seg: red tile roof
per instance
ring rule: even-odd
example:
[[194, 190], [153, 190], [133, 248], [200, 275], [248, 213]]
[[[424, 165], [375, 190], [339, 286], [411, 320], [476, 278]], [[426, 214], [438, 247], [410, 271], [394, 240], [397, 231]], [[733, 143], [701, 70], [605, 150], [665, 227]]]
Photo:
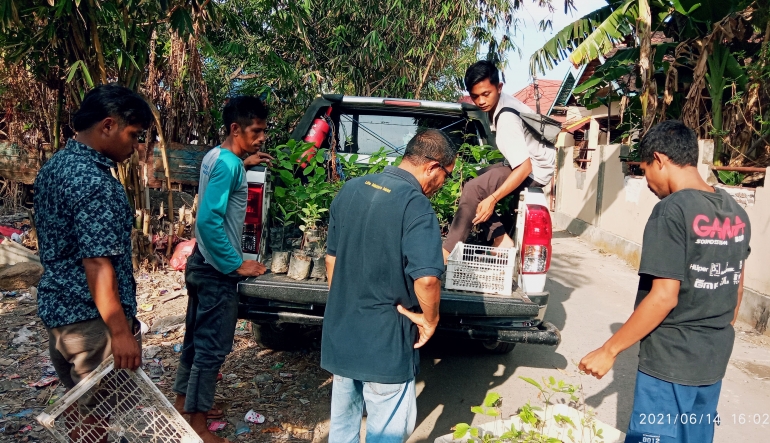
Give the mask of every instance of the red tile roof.
[[[552, 104], [557, 98], [562, 81], [558, 80], [550, 80], [542, 79], [538, 81], [538, 89], [540, 93], [540, 112], [543, 114], [547, 114]], [[534, 85], [531, 84], [513, 94], [513, 96], [529, 106], [531, 109], [536, 110], [536, 102]]]

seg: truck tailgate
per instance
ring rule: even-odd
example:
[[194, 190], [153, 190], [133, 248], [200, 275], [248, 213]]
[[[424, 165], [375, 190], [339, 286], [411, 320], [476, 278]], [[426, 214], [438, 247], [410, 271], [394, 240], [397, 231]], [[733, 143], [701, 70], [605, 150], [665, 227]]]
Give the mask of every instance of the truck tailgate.
[[[537, 317], [539, 310], [539, 306], [531, 301], [518, 289], [510, 296], [461, 292], [443, 289], [440, 306], [440, 313], [452, 316], [524, 317]], [[240, 296], [252, 297], [289, 303], [325, 305], [328, 295], [327, 282], [307, 280], [298, 282], [283, 275], [268, 273], [262, 276], [254, 278], [249, 278], [239, 283], [238, 287]]]

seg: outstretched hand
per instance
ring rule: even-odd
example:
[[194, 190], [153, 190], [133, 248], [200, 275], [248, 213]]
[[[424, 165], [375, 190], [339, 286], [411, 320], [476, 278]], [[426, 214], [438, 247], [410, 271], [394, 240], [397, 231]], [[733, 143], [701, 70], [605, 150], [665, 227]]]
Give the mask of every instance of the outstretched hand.
[[263, 152], [258, 152], [254, 154], [247, 157], [243, 160], [244, 166], [248, 168], [248, 167], [255, 166], [262, 164], [266, 164], [268, 166], [272, 166], [272, 160], [274, 160], [274, 157], [267, 153]]
[[418, 328], [418, 332], [419, 334], [417, 343], [415, 343], [414, 348], [419, 348], [425, 345], [434, 334], [438, 323], [438, 318], [433, 322], [429, 322], [422, 313], [415, 313], [408, 310], [399, 304], [397, 307], [398, 312], [410, 319]]
[[494, 197], [490, 195], [490, 196], [480, 202], [477, 207], [475, 217], [472, 222], [474, 225], [485, 222], [489, 219], [494, 212], [495, 206], [497, 202]]
[[584, 372], [588, 375], [590, 375], [600, 379], [607, 374], [614, 364], [616, 357], [608, 350], [603, 347], [590, 352], [580, 362], [578, 366], [579, 370]]

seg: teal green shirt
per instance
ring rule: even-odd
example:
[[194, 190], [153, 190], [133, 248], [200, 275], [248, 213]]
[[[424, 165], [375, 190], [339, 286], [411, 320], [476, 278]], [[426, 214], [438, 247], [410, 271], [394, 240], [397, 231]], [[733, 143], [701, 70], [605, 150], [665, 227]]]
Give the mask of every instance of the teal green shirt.
[[223, 274], [230, 274], [240, 267], [243, 261], [242, 254], [242, 232], [246, 214], [247, 192], [247, 183], [244, 165], [241, 159], [227, 149], [217, 146], [207, 153], [202, 162], [199, 186], [199, 207], [196, 220], [195, 233], [199, 249], [206, 261]]

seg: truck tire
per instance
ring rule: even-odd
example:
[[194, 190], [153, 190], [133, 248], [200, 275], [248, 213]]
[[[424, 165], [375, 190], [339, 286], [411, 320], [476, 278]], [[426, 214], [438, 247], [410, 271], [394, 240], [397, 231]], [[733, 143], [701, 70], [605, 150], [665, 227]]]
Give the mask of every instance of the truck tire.
[[501, 355], [510, 353], [515, 347], [515, 343], [500, 342], [494, 341], [489, 341], [485, 342], [480, 342], [483, 351], [490, 354]]
[[297, 349], [300, 345], [300, 339], [299, 328], [295, 325], [276, 325], [252, 323], [252, 331], [254, 339], [263, 347], [276, 351], [285, 351]]

